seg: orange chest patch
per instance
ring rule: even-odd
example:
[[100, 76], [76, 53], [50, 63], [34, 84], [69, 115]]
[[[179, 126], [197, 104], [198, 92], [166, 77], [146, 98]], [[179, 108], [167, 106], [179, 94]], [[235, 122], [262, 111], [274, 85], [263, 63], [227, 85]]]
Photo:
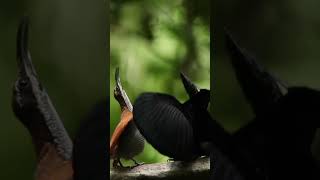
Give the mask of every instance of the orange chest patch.
[[114, 156], [117, 150], [118, 145], [119, 141], [119, 139], [122, 133], [123, 133], [127, 126], [129, 122], [131, 122], [133, 119], [133, 113], [128, 110], [129, 109], [124, 109], [121, 114], [120, 121], [116, 127], [112, 135], [110, 142], [110, 153], [111, 157]]

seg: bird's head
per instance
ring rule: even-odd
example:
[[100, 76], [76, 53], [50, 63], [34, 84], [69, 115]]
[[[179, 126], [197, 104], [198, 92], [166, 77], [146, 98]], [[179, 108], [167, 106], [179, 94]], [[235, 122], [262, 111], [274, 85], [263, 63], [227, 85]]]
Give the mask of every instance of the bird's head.
[[204, 89], [199, 89], [187, 76], [182, 73], [180, 73], [180, 76], [185, 89], [191, 100], [195, 106], [196, 107], [205, 108], [205, 109], [207, 108], [210, 101], [210, 90]]
[[28, 51], [28, 19], [24, 18], [21, 23], [19, 27], [17, 41], [17, 58], [18, 72], [18, 76], [13, 88], [13, 108], [17, 116], [21, 113], [26, 111], [30, 112], [30, 108], [37, 107], [39, 98], [46, 96], [46, 93], [39, 81], [38, 82], [37, 74], [33, 66], [30, 55]]

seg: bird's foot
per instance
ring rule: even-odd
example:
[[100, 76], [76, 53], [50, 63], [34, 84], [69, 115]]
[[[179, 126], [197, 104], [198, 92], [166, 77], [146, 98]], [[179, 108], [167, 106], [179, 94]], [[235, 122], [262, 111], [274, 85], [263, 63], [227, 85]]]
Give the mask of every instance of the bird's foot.
[[123, 165], [120, 160], [121, 159], [115, 159], [113, 162], [113, 167], [116, 168], [127, 168], [129, 167], [123, 166]]
[[131, 160], [136, 164], [130, 167], [133, 168], [144, 164], [146, 163], [142, 162], [138, 163], [137, 161], [132, 158]]
[[121, 163], [120, 159], [115, 159], [113, 162], [113, 167], [116, 168], [122, 168], [131, 169], [141, 165], [145, 164], [144, 162], [138, 163], [136, 160], [132, 159], [131, 159], [134, 163], [134, 165], [132, 166], [125, 166]]

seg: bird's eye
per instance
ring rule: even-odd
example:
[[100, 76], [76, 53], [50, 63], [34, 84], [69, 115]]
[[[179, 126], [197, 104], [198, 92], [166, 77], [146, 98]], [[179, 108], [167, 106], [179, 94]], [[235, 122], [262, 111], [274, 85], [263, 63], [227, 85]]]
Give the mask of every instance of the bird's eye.
[[26, 87], [28, 83], [28, 81], [24, 79], [23, 79], [19, 81], [19, 87], [22, 88]]

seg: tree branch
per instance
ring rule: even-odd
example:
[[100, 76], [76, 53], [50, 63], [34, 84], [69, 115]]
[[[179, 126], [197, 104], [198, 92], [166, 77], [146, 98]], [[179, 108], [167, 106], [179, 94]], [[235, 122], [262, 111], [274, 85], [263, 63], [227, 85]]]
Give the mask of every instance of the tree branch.
[[160, 180], [164, 179], [177, 180], [183, 179], [184, 180], [195, 180], [193, 179], [202, 180], [209, 180], [209, 171], [210, 167], [209, 158], [205, 157], [191, 162], [183, 162], [179, 161], [163, 163], [146, 164], [138, 166], [132, 169], [128, 168], [123, 168], [111, 169], [110, 176], [111, 180], [128, 180], [132, 179], [139, 180]]

